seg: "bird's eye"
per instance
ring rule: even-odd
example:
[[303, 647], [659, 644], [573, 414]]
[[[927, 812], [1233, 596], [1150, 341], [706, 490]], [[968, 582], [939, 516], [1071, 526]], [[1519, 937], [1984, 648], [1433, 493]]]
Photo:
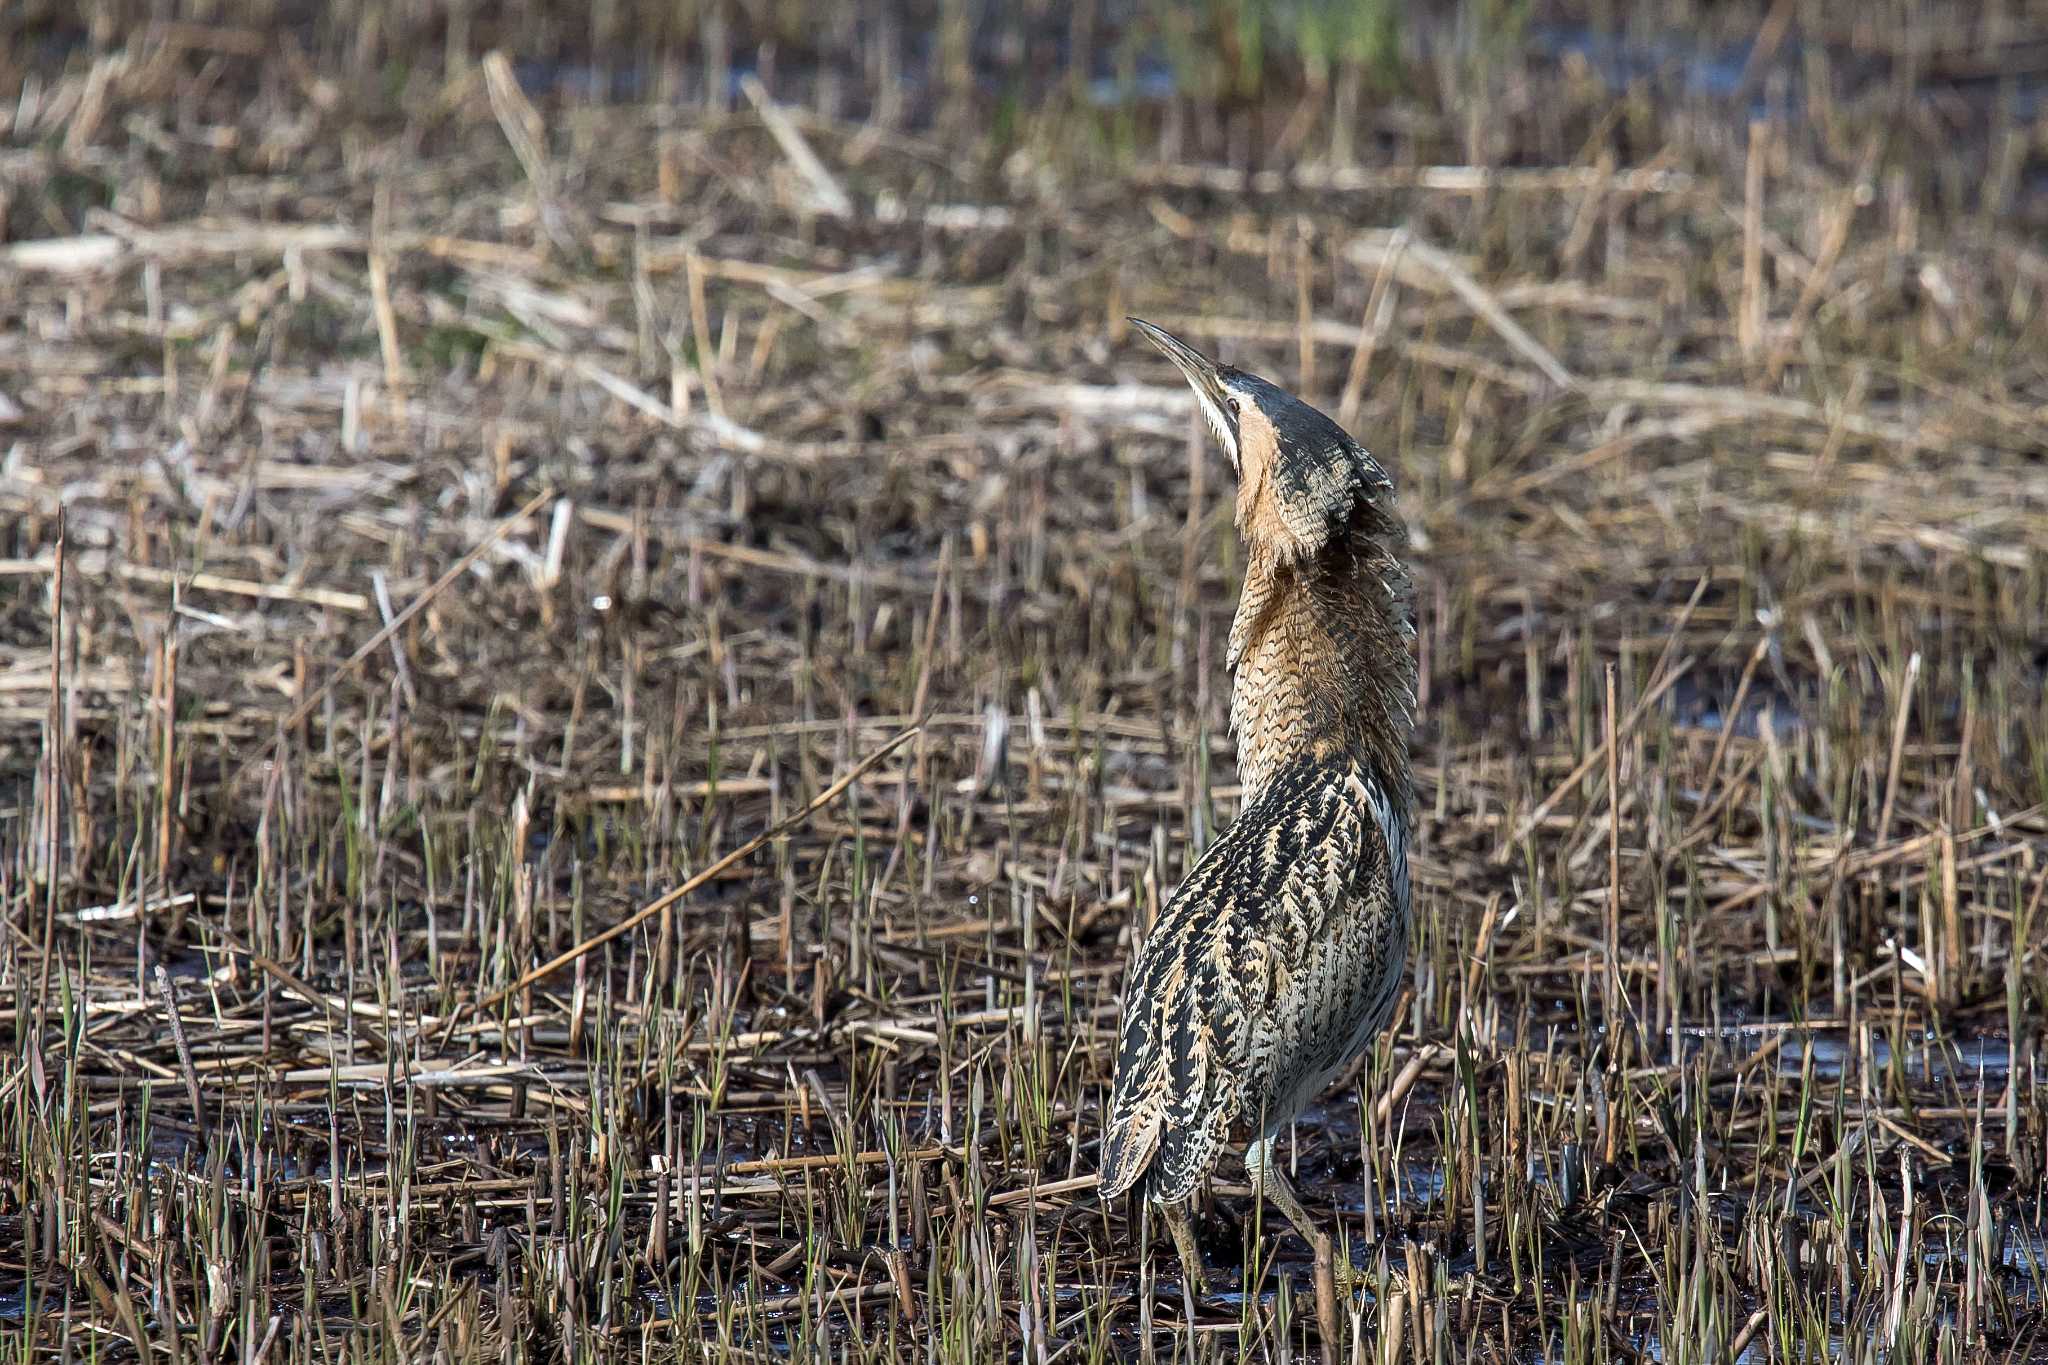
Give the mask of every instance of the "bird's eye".
[[1239, 401], [1236, 397], [1232, 396], [1226, 398], [1226, 405], [1230, 413], [1234, 416], [1238, 415], [1240, 410], [1240, 405]]

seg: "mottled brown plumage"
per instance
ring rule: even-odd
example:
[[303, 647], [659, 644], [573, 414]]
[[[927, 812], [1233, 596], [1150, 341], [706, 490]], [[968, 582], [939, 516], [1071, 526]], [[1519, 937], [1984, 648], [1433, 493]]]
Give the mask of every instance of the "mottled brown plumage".
[[1388, 1022], [1405, 962], [1410, 903], [1406, 851], [1410, 814], [1408, 749], [1415, 690], [1407, 578], [1397, 555], [1404, 537], [1386, 472], [1330, 419], [1263, 379], [1213, 364], [1160, 329], [1136, 323], [1182, 369], [1239, 475], [1235, 520], [1247, 546], [1248, 570], [1229, 641], [1232, 708], [1245, 799], [1239, 817], [1201, 857], [1153, 927], [1131, 970], [1102, 1156], [1101, 1191], [1111, 1198], [1137, 1186], [1163, 1207], [1187, 1271], [1200, 1277], [1185, 1207], [1230, 1141], [1244, 1141], [1251, 1180], [1325, 1256], [1329, 1248], [1272, 1160], [1272, 1139]]

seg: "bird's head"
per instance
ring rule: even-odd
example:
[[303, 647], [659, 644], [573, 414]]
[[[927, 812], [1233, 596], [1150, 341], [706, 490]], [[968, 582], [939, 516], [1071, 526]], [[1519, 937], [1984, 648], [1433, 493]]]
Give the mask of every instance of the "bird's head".
[[1172, 360], [1190, 384], [1206, 422], [1229, 456], [1239, 481], [1236, 523], [1249, 544], [1293, 563], [1314, 557], [1353, 521], [1363, 506], [1391, 519], [1394, 485], [1382, 467], [1328, 416], [1264, 378], [1214, 362], [1159, 327], [1132, 317], [1129, 321]]

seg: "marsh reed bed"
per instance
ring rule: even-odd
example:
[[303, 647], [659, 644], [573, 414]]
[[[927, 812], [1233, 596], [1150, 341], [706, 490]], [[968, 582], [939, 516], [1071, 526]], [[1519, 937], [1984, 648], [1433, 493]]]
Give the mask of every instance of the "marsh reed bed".
[[[0, 16], [0, 1343], [22, 1362], [769, 1358], [857, 1360], [1976, 1361], [2047, 1355], [2042, 1025], [2048, 917], [2048, 145], [2039, 6], [1656, 6], [1624, 33], [1607, 17], [1483, 5], [1437, 24], [1314, 7], [735, 5], [86, 4]], [[1222, 1293], [1193, 1303], [1133, 1207], [1090, 1200], [1125, 957], [1236, 801], [1221, 652], [1238, 572], [1228, 480], [1177, 377], [1121, 323], [1146, 316], [1338, 412], [1397, 477], [1415, 538], [1422, 713], [1412, 986], [1386, 1039], [1293, 1133], [1296, 1179], [1366, 1272], [1338, 1342], [1319, 1342], [1301, 1244], [1253, 1234], [1245, 1188], [1219, 1182], [1201, 1226]]]

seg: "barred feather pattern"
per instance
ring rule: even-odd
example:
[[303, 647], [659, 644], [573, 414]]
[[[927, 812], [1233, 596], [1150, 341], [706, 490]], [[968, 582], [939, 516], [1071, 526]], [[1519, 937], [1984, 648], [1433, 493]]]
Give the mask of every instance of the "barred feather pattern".
[[1408, 748], [1417, 699], [1409, 577], [1400, 562], [1405, 533], [1387, 472], [1332, 419], [1262, 378], [1209, 363], [1170, 337], [1162, 345], [1191, 380], [1238, 471], [1235, 520], [1247, 550], [1244, 584], [1228, 640], [1232, 713], [1245, 800], [1238, 819], [1198, 861], [1154, 926], [1131, 969], [1102, 1153], [1100, 1190], [1112, 1198], [1140, 1184], [1155, 1200], [1179, 1205], [1202, 1183], [1225, 1144], [1274, 1134], [1386, 1025], [1405, 965], [1410, 909], [1406, 844], [1411, 807]]
[[1354, 754], [1325, 755], [1300, 751], [1265, 774], [1257, 796], [1198, 862], [1148, 936], [1131, 973], [1102, 1159], [1101, 1191], [1113, 1198], [1145, 1179], [1147, 1194], [1166, 1203], [1186, 1199], [1213, 1167], [1224, 1143], [1278, 1130], [1384, 1027], [1392, 1010], [1405, 964], [1410, 902], [1406, 850], [1408, 803]]

